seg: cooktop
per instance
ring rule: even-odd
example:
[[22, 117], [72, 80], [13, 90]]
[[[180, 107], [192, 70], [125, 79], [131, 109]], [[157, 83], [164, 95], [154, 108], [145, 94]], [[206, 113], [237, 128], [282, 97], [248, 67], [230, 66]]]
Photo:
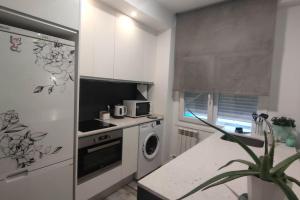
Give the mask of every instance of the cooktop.
[[116, 125], [100, 121], [96, 120], [89, 120], [85, 121], [79, 122], [79, 131], [83, 132], [87, 132], [101, 129], [112, 127], [116, 126]]

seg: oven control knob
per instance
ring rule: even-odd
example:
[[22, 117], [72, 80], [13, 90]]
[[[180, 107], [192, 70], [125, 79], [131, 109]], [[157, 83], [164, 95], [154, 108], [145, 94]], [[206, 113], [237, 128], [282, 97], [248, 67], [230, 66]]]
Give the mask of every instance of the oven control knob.
[[102, 136], [98, 137], [98, 139], [99, 141], [108, 139], [110, 137], [107, 135]]

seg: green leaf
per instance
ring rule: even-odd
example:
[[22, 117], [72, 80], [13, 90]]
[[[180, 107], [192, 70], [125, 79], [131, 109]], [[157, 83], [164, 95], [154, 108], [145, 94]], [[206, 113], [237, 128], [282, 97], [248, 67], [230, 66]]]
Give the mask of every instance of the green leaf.
[[231, 134], [230, 134], [218, 127], [209, 123], [204, 120], [203, 120], [197, 116], [190, 110], [188, 110], [193, 116], [205, 124], [223, 133], [235, 142], [239, 144], [251, 157], [254, 160], [257, 165], [260, 165], [260, 161], [258, 157], [256, 155], [248, 146], [243, 143], [238, 139]]
[[265, 142], [264, 147], [265, 145], [265, 153], [263, 154], [268, 155], [268, 142], [267, 133], [268, 132], [264, 131], [264, 136]]
[[220, 170], [236, 162], [241, 163], [247, 165], [251, 168], [253, 169], [257, 169], [258, 168], [256, 164], [255, 166], [255, 164], [248, 161], [243, 160], [239, 159], [235, 160], [230, 161], [226, 164], [218, 169], [219, 170]]
[[271, 124], [268, 120], [264, 119], [264, 120], [266, 123], [270, 131], [270, 135], [272, 136], [272, 143], [269, 153], [269, 160], [270, 158], [269, 162], [270, 160], [269, 166], [272, 167], [273, 167], [274, 162], [274, 158], [275, 144], [275, 139], [273, 129]]
[[296, 184], [300, 187], [300, 181], [299, 181], [296, 179], [292, 177], [288, 176], [286, 176], [287, 179], [292, 182]]
[[260, 178], [264, 180], [268, 180], [269, 178], [269, 174], [270, 168], [269, 163], [270, 165], [269, 155], [264, 155], [266, 156], [262, 156], [262, 162], [260, 172]]
[[274, 158], [275, 144], [275, 138], [273, 134], [272, 135], [272, 139], [273, 137], [272, 141], [273, 140], [271, 148], [269, 154], [270, 167], [272, 168], [274, 163]]
[[203, 183], [185, 195], [179, 198], [178, 200], [184, 199], [185, 198], [208, 186], [211, 184], [215, 183], [215, 182], [223, 179], [226, 178], [230, 177], [244, 175], [242, 176], [255, 175], [259, 175], [259, 172], [255, 171], [247, 170], [241, 170], [237, 171], [232, 171], [223, 173], [212, 178]]
[[293, 162], [299, 159], [300, 159], [300, 152], [298, 153], [297, 153], [284, 160], [279, 163], [274, 167], [270, 170], [270, 172], [273, 176], [274, 174], [281, 175]]
[[245, 176], [250, 176], [248, 175], [238, 175], [236, 176], [232, 176], [222, 179], [222, 180], [208, 186], [201, 190], [204, 190], [202, 191], [209, 189], [209, 188], [217, 186], [231, 181]]
[[296, 195], [288, 185], [281, 179], [272, 178], [274, 179], [271, 180], [280, 187], [285, 194], [288, 199], [291, 200], [298, 200], [297, 196]]

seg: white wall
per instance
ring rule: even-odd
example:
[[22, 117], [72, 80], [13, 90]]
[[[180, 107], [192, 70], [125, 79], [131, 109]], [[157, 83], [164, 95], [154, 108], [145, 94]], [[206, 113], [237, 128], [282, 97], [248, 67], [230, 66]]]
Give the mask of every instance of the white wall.
[[[276, 27], [273, 66], [271, 88], [271, 93], [269, 98], [262, 98], [262, 102], [259, 109], [262, 110], [267, 110], [271, 117], [274, 116], [282, 116], [280, 115], [291, 117], [295, 119], [297, 123], [297, 130], [300, 131], [300, 5], [296, 6], [288, 7], [279, 7]], [[172, 130], [173, 134], [170, 134], [171, 138], [170, 155], [176, 155], [176, 146], [177, 142], [176, 137], [176, 130], [178, 125], [198, 129], [206, 129], [198, 125], [181, 122], [178, 120], [179, 112], [179, 97], [178, 93], [171, 102], [170, 100], [168, 104], [173, 106], [173, 115]]]
[[300, 5], [292, 7], [282, 7], [279, 9], [277, 21], [276, 32], [276, 36], [274, 54], [273, 74], [272, 79], [271, 95], [269, 99], [269, 110], [271, 115], [283, 116], [287, 116], [295, 119], [297, 123], [298, 131], [300, 126], [300, 52]]
[[163, 115], [165, 124], [164, 129], [163, 145], [162, 146], [163, 157], [162, 158], [164, 162], [168, 160], [171, 135], [170, 131], [172, 128], [172, 123], [173, 107], [168, 103], [172, 101], [171, 94], [172, 96], [173, 71], [173, 54], [174, 46], [173, 48], [174, 40], [174, 30], [170, 29], [162, 33], [157, 36], [157, 51], [156, 64], [154, 74], [154, 85], [150, 88], [149, 93], [150, 100], [154, 101], [153, 102], [153, 111], [154, 113]]

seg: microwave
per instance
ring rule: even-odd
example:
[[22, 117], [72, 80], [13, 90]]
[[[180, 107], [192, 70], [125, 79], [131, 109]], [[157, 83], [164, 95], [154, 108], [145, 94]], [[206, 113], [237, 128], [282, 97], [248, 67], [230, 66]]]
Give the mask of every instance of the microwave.
[[132, 117], [138, 117], [150, 115], [152, 110], [151, 101], [141, 100], [124, 100], [123, 103], [123, 105], [127, 107], [127, 116]]

